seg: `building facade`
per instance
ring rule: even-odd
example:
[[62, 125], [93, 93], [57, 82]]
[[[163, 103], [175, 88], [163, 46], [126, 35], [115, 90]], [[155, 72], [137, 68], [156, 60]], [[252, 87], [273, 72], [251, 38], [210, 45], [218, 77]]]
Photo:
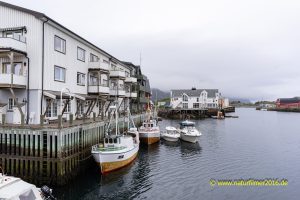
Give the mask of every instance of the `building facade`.
[[295, 97], [293, 98], [280, 98], [276, 100], [276, 107], [279, 108], [300, 108], [300, 97]]
[[[0, 1], [0, 122], [7, 124], [37, 124], [54, 122], [60, 116], [67, 121], [71, 116], [75, 119], [88, 118], [94, 116], [106, 118], [109, 105], [118, 98], [120, 111], [126, 108], [129, 101], [137, 111], [142, 111], [146, 96], [148, 87], [150, 88], [149, 81], [141, 72], [140, 67], [126, 62], [121, 61], [47, 16], [41, 13], [6, 3]], [[147, 88], [142, 84], [147, 81]]]
[[221, 95], [218, 91], [218, 89], [199, 89], [193, 88], [189, 90], [185, 89], [183, 90], [171, 90], [170, 97], [170, 107], [173, 109], [202, 109], [213, 108], [217, 108], [221, 107]]

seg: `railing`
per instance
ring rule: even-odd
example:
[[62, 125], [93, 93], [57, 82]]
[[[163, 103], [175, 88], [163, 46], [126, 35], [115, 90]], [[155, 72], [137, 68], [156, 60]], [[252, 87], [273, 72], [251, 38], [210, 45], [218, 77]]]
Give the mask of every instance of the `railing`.
[[27, 51], [26, 42], [26, 40], [24, 41], [25, 40], [20, 38], [22, 37], [17, 38], [7, 37], [0, 37], [0, 47], [8, 48], [12, 48], [20, 51], [25, 52]]

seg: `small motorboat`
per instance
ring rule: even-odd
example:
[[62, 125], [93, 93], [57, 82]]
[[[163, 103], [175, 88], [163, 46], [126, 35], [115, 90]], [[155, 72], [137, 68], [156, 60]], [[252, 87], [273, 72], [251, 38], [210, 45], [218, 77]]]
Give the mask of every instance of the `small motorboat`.
[[195, 123], [191, 121], [187, 120], [186, 120], [180, 123], [180, 138], [184, 141], [194, 143], [196, 143], [201, 135], [202, 135], [195, 127]]
[[166, 131], [161, 132], [161, 136], [164, 140], [172, 142], [177, 142], [180, 137], [180, 133], [179, 132], [175, 127], [167, 126], [166, 129]]
[[49, 187], [45, 186], [41, 188], [37, 188], [35, 185], [28, 183], [17, 177], [9, 176], [4, 175], [3, 170], [1, 174], [0, 172], [0, 199], [6, 200], [15, 199], [38, 200], [46, 200], [44, 199], [51, 200], [55, 200], [56, 198], [52, 195], [52, 191]]

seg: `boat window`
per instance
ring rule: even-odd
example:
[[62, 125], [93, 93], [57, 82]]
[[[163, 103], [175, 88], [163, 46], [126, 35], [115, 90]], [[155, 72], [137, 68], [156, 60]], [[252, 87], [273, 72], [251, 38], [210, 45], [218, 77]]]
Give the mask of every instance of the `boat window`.
[[114, 141], [114, 143], [118, 143], [118, 138], [115, 138]]
[[153, 124], [151, 124], [151, 127], [153, 127]]
[[106, 143], [108, 143], [108, 139], [106, 137], [104, 141]]
[[113, 142], [112, 138], [109, 138], [109, 143], [113, 143]]

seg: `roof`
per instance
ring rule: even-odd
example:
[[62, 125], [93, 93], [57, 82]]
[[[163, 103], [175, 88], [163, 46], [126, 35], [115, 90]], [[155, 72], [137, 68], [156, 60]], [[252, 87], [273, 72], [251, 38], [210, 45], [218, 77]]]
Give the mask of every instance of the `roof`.
[[174, 97], [178, 97], [183, 95], [184, 94], [185, 94], [191, 97], [196, 97], [200, 96], [201, 93], [205, 90], [207, 92], [207, 96], [210, 98], [215, 97], [216, 95], [217, 92], [218, 94], [218, 89], [198, 89], [194, 90], [188, 89], [190, 90], [184, 89], [181, 89], [177, 90], [171, 90], [173, 98]]
[[63, 28], [80, 39], [87, 43], [93, 47], [97, 49], [108, 56], [109, 57], [111, 57], [111, 59], [119, 62], [120, 64], [124, 64], [124, 63], [111, 55], [105, 51], [95, 45], [87, 40], [83, 38], [74, 32], [57, 22], [43, 13], [42, 13], [25, 8], [11, 4], [4, 2], [0, 1], [0, 6], [8, 7], [9, 8], [23, 12], [30, 14], [43, 21], [50, 21], [59, 26]]
[[300, 101], [300, 97], [294, 97], [292, 98], [280, 98], [277, 100], [281, 103], [299, 103]]

